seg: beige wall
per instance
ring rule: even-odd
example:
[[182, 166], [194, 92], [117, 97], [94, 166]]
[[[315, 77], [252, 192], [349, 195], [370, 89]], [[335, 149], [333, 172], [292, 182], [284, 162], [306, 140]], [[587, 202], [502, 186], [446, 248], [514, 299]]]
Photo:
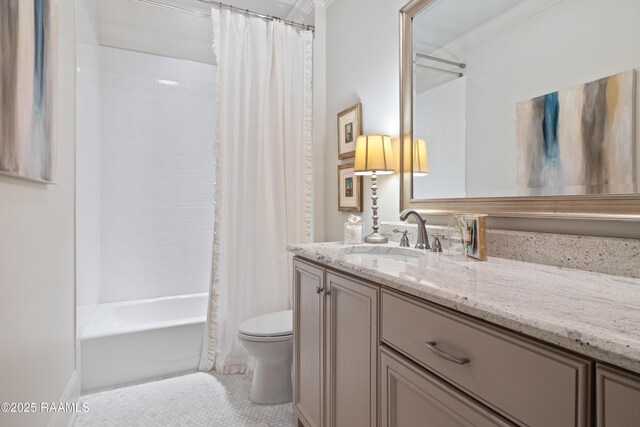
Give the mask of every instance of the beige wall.
[[[326, 10], [326, 96], [327, 106], [326, 129], [326, 143], [324, 153], [324, 234], [315, 236], [317, 241], [342, 241], [342, 227], [348, 215], [337, 211], [337, 141], [336, 116], [338, 112], [358, 102], [363, 104], [363, 129], [365, 133], [379, 132], [397, 135], [399, 118], [399, 52], [398, 48], [399, 10], [409, 0], [333, 0]], [[624, 222], [496, 218], [489, 221], [489, 227], [505, 229], [607, 236], [640, 238], [640, 224]], [[380, 177], [379, 184], [380, 219], [387, 221], [397, 221], [399, 210], [398, 175]], [[364, 177], [364, 209], [362, 214], [368, 226], [371, 222], [370, 178]], [[428, 220], [435, 223], [447, 223], [443, 218], [434, 217]]]
[[[59, 53], [57, 185], [43, 185], [0, 175], [0, 402], [58, 402], [77, 393], [75, 378], [74, 293], [74, 156], [75, 18], [75, 2], [71, 0], [58, 0], [59, 12]], [[22, 426], [67, 425], [71, 414], [40, 413], [17, 415], [0, 412], [0, 425]]]

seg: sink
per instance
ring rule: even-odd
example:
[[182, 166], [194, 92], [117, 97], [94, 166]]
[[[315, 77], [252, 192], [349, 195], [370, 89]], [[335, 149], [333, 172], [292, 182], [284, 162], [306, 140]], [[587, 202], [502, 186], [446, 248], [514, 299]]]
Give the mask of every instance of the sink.
[[345, 255], [351, 255], [379, 259], [385, 259], [406, 260], [409, 258], [414, 258], [414, 259], [426, 257], [428, 255], [423, 251], [409, 248], [371, 245], [367, 245], [365, 246], [351, 246], [339, 249], [339, 253]]

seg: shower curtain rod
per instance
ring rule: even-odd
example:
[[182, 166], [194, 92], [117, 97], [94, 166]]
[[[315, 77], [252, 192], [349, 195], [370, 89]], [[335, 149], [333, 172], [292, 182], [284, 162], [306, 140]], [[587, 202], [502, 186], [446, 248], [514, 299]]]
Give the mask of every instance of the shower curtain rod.
[[418, 58], [444, 63], [450, 65], [452, 65], [462, 69], [466, 68], [466, 64], [464, 63], [460, 63], [440, 58], [416, 52], [415, 55]]
[[463, 77], [464, 75], [463, 73], [459, 72], [435, 67], [423, 64], [417, 63], [414, 64], [419, 67], [435, 70], [438, 71], [457, 75], [459, 77]]
[[[283, 19], [275, 16], [267, 15], [241, 8], [219, 2], [207, 0], [196, 0], [196, 1], [207, 4], [216, 6], [220, 8], [225, 8], [234, 11], [239, 12], [269, 20], [278, 21], [297, 28], [313, 31], [315, 31], [315, 27], [312, 25], [306, 25]], [[133, 1], [175, 11], [192, 14], [201, 17], [210, 17], [210, 14], [163, 3], [152, 0], [133, 0]]]
[[289, 21], [278, 17], [277, 16], [267, 15], [252, 11], [251, 10], [237, 7], [227, 4], [210, 0], [196, 0], [196, 1], [207, 4], [215, 5], [221, 8], [226, 8], [232, 11], [241, 12], [250, 15], [258, 17], [269, 20], [279, 21], [297, 28], [306, 29], [306, 30], [315, 31], [315, 27], [311, 25], [307, 25], [298, 23], [293, 21]]

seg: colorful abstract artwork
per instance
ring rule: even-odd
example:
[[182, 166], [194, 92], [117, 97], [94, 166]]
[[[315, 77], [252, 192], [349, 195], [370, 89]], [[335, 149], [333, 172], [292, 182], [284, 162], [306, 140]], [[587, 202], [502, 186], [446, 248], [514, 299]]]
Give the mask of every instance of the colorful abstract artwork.
[[518, 184], [519, 195], [570, 195], [627, 193], [636, 191], [635, 150], [636, 141], [634, 133], [635, 107], [635, 70], [630, 70], [622, 73], [518, 103], [517, 108]]
[[0, 5], [0, 173], [49, 183], [54, 181], [56, 123], [57, 45], [57, 10], [54, 0], [1, 0]]

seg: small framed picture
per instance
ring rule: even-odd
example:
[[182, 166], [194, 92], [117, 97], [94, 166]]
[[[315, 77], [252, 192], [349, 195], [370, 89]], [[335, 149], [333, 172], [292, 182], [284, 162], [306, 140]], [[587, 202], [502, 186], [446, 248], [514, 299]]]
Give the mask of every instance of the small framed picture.
[[342, 212], [362, 212], [363, 191], [362, 190], [362, 177], [354, 175], [354, 164], [352, 163], [346, 164], [338, 165], [338, 210]]
[[356, 156], [355, 155], [355, 145], [357, 137], [362, 134], [362, 104], [358, 102], [358, 104], [339, 113], [337, 117], [338, 129], [338, 155], [339, 159], [344, 159]]

